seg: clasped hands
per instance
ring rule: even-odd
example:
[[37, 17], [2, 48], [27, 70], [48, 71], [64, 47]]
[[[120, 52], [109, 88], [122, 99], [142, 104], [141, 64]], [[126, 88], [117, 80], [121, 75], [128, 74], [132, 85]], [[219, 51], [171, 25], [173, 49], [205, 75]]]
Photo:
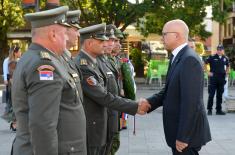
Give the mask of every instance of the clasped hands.
[[145, 114], [151, 109], [151, 106], [147, 100], [143, 98], [140, 98], [138, 101], [138, 109], [137, 113], [140, 115], [144, 115]]

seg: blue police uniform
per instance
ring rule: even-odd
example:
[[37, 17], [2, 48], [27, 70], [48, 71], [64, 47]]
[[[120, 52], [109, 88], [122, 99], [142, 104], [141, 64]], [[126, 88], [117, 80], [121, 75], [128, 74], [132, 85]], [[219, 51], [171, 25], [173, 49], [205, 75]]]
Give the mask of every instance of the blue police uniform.
[[214, 96], [216, 90], [216, 106], [217, 114], [219, 114], [223, 113], [221, 109], [223, 108], [221, 107], [222, 101], [222, 95], [224, 91], [224, 86], [226, 82], [225, 77], [226, 77], [226, 73], [225, 66], [229, 67], [229, 61], [227, 57], [223, 55], [221, 56], [218, 55], [218, 54], [214, 54], [216, 55], [210, 56], [206, 59], [205, 64], [209, 64], [210, 66], [210, 72], [214, 73], [213, 74], [210, 78], [209, 76], [209, 82], [208, 91], [209, 95], [207, 108], [208, 110], [208, 114], [212, 111], [213, 101]]

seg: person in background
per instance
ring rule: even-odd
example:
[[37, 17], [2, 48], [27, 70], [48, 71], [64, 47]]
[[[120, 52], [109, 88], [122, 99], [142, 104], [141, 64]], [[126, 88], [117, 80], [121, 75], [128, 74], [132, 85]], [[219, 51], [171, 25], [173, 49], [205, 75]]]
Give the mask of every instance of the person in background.
[[[120, 56], [121, 49], [122, 45], [121, 46], [121, 41], [124, 37], [123, 33], [117, 28], [115, 28], [114, 33], [114, 34], [116, 37], [115, 41], [114, 42], [114, 47], [111, 54], [113, 56], [109, 57], [110, 62], [115, 69], [116, 67], [116, 71], [117, 71], [115, 75], [117, 79], [119, 88], [120, 96], [125, 97], [124, 90], [123, 91], [123, 86], [121, 66], [123, 62], [123, 60], [128, 60], [130, 62], [126, 57], [128, 57], [125, 55], [122, 59]], [[120, 130], [125, 129], [127, 129], [127, 124], [128, 114], [122, 112], [121, 114], [120, 112], [120, 121], [119, 126]]]
[[230, 68], [230, 64], [228, 58], [224, 55], [224, 49], [223, 45], [219, 44], [217, 47], [217, 51], [215, 55], [212, 55], [208, 57], [205, 61], [205, 64], [209, 64], [210, 68], [210, 70], [207, 69], [207, 67], [204, 67], [209, 77], [209, 81], [208, 92], [209, 93], [207, 107], [208, 111], [208, 115], [212, 115], [213, 99], [216, 91], [216, 114], [219, 115], [223, 115], [227, 114], [223, 111], [222, 110], [222, 97], [224, 90], [224, 86], [226, 82], [225, 78], [229, 73]]
[[[5, 111], [3, 117], [9, 121], [13, 120], [12, 119], [11, 114], [12, 116], [12, 108], [11, 95], [11, 91], [10, 85], [11, 87], [10, 81], [12, 77], [13, 70], [10, 71], [9, 69], [13, 69], [14, 64], [18, 61], [21, 56], [21, 54], [20, 47], [17, 45], [13, 45], [9, 50], [9, 54], [7, 58], [4, 59], [3, 66], [3, 71], [4, 83], [6, 87], [6, 104]], [[13, 129], [12, 127], [11, 129]]]
[[188, 42], [188, 46], [191, 48], [195, 50], [196, 48], [195, 44], [195, 40], [189, 37]]

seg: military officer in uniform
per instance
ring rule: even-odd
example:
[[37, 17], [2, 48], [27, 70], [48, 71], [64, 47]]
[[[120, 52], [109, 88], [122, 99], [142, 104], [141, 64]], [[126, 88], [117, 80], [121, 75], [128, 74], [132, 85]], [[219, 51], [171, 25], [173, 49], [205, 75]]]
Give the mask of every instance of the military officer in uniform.
[[[110, 64], [112, 68], [112, 71], [115, 76], [116, 80], [118, 84], [119, 97], [120, 96], [124, 96], [123, 85], [122, 87], [121, 69], [121, 62], [119, 55], [121, 48], [120, 40], [124, 38], [123, 34], [122, 33], [119, 29], [114, 26], [114, 35], [115, 35], [113, 48], [109, 57], [108, 58]], [[110, 154], [113, 155], [117, 152], [120, 146], [120, 136], [118, 131], [117, 133], [115, 133], [112, 139], [111, 149], [110, 150]], [[118, 115], [118, 122], [119, 120], [118, 126], [119, 131], [120, 129], [120, 122], [123, 122], [122, 113], [119, 112]]]
[[83, 76], [82, 85], [84, 96], [84, 102], [83, 102], [87, 120], [87, 133], [88, 155], [104, 155], [106, 147], [107, 141], [107, 129], [108, 115], [107, 108], [110, 108], [114, 110], [123, 111], [130, 114], [134, 115], [137, 113], [141, 114], [145, 114], [145, 111], [151, 107], [147, 104], [143, 104], [141, 99], [137, 104], [137, 102], [122, 98], [118, 96], [114, 95], [107, 91], [108, 76], [111, 76], [106, 72], [105, 72], [98, 66], [97, 61], [97, 56], [104, 54], [104, 41], [108, 39], [105, 35], [105, 30], [106, 24], [100, 24], [88, 27], [79, 30], [81, 37], [80, 36], [81, 44], [81, 50], [75, 61], [80, 68], [82, 72]]
[[[104, 41], [104, 54], [98, 57], [97, 61], [100, 68], [101, 69], [106, 73], [107, 81], [107, 91], [114, 95], [120, 96], [119, 95], [119, 91], [118, 80], [116, 77], [115, 73], [117, 73], [116, 67], [115, 69], [110, 62], [109, 58], [111, 57], [111, 53], [114, 45], [114, 42], [116, 38], [114, 34], [114, 30], [115, 26], [111, 24], [106, 26], [106, 37], [109, 39], [106, 41]], [[109, 155], [111, 152], [113, 141], [114, 135], [119, 133], [119, 112], [115, 110], [109, 108], [107, 109], [108, 113], [108, 124], [107, 131], [108, 129], [107, 139], [107, 143], [105, 155]]]
[[110, 63], [112, 64], [113, 68], [115, 68], [116, 71], [115, 72], [116, 77], [118, 82], [120, 94], [122, 96], [124, 96], [123, 86], [122, 86], [121, 69], [121, 61], [120, 54], [121, 48], [122, 44], [121, 46], [121, 41], [124, 37], [122, 32], [119, 29], [115, 27], [114, 33], [115, 37], [116, 37], [114, 41], [114, 45], [113, 49], [111, 53], [111, 57], [109, 57]]
[[79, 92], [79, 81], [77, 73], [73, 72], [73, 68], [67, 69], [69, 68], [61, 57], [66, 48], [67, 32], [66, 26], [70, 26], [65, 23], [65, 16], [68, 9], [67, 5], [53, 9], [34, 13], [25, 14], [25, 18], [31, 22], [32, 30], [32, 42], [28, 49], [19, 61], [13, 77], [13, 106], [17, 121], [17, 127], [16, 139], [13, 145], [14, 155], [66, 155], [70, 154], [77, 155], [87, 155], [86, 140], [86, 119]]
[[[224, 86], [226, 82], [225, 77], [226, 79], [226, 76], [229, 72], [230, 66], [229, 61], [227, 57], [223, 55], [224, 53], [224, 49], [223, 45], [218, 45], [217, 47], [217, 51], [215, 55], [210, 56], [205, 60], [205, 64], [209, 64], [210, 66], [210, 71], [206, 71], [208, 72], [209, 79], [209, 83], [208, 90], [209, 94], [207, 107], [208, 111], [208, 115], [212, 115], [213, 99], [216, 91], [216, 114], [219, 115], [223, 115], [227, 114], [223, 111], [222, 110], [222, 97], [224, 90]], [[207, 69], [206, 66], [205, 69]]]
[[77, 68], [75, 63], [73, 59], [70, 51], [68, 50], [71, 48], [75, 46], [78, 42], [78, 37], [80, 37], [79, 29], [81, 28], [79, 25], [79, 21], [81, 13], [81, 11], [79, 10], [75, 10], [71, 11], [68, 11], [66, 15], [66, 23], [70, 25], [70, 27], [67, 27], [67, 33], [68, 39], [66, 42], [66, 49], [62, 55], [62, 57], [69, 66], [68, 69], [70, 70], [72, 67], [73, 71], [71, 72], [74, 72], [75, 70], [76, 74], [71, 74], [77, 76], [78, 74], [77, 80], [78, 78], [79, 82], [77, 82], [79, 90], [78, 88], [78, 90], [80, 95], [81, 101], [83, 100], [83, 96], [82, 89], [80, 83], [80, 79], [82, 78], [81, 73], [79, 69], [80, 68]]
[[79, 10], [76, 10], [72, 11], [68, 11], [66, 15], [66, 23], [67, 23], [72, 27], [68, 27], [67, 30], [68, 39], [66, 43], [66, 45], [67, 49], [65, 51], [62, 56], [63, 56], [63, 57], [66, 61], [71, 60], [72, 60], [72, 56], [69, 50], [71, 48], [75, 46], [78, 42], [78, 38], [80, 35], [79, 31], [78, 31], [81, 27], [79, 25], [79, 21], [81, 13], [81, 11]]

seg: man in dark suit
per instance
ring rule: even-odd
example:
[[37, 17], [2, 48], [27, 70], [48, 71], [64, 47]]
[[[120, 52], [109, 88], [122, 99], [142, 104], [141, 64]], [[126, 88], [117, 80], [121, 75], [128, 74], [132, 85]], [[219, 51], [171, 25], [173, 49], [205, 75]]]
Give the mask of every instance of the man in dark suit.
[[145, 101], [150, 103], [152, 108], [149, 112], [163, 105], [163, 120], [166, 142], [172, 149], [173, 155], [198, 155], [198, 151], [200, 150], [202, 145], [204, 145], [211, 140], [211, 137], [209, 125], [207, 118], [203, 101], [203, 67], [200, 59], [193, 49], [192, 49], [187, 45], [189, 29], [183, 20], [173, 20], [165, 23], [162, 33], [162, 38], [165, 49], [169, 51], [172, 55], [168, 70], [165, 87], [157, 94], [155, 94]]

